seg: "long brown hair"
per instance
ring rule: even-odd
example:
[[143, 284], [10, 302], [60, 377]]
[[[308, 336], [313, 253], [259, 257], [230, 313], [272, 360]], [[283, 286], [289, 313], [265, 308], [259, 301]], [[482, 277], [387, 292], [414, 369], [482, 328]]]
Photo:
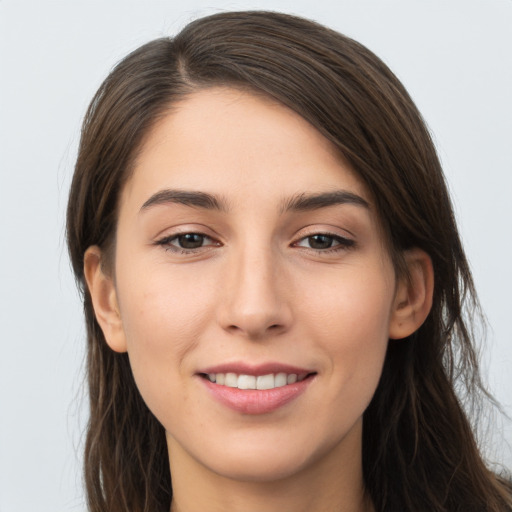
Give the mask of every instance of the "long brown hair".
[[121, 189], [128, 178], [141, 141], [157, 118], [168, 112], [173, 103], [194, 91], [219, 85], [243, 88], [272, 97], [303, 116], [340, 150], [373, 194], [397, 272], [403, 272], [402, 252], [416, 246], [430, 254], [436, 276], [432, 311], [420, 329], [406, 340], [390, 341], [381, 381], [363, 420], [363, 468], [366, 489], [377, 511], [502, 511], [512, 509], [511, 487], [487, 468], [481, 457], [468, 419], [461, 404], [462, 397], [486, 397], [478, 371], [478, 360], [464, 312], [478, 307], [469, 267], [463, 251], [438, 157], [423, 120], [403, 86], [381, 60], [359, 43], [313, 22], [283, 14], [264, 12], [221, 13], [197, 20], [173, 38], [156, 39], [133, 52], [117, 65], [97, 92], [86, 115], [67, 211], [67, 236], [72, 265], [83, 294], [87, 329], [90, 414], [85, 451], [85, 478], [89, 508], [92, 512], [168, 512], [173, 491], [163, 428], [146, 407], [136, 387], [126, 354], [111, 352], [96, 321], [83, 275], [83, 255], [89, 246], [98, 245], [111, 257], [115, 249], [117, 208]]

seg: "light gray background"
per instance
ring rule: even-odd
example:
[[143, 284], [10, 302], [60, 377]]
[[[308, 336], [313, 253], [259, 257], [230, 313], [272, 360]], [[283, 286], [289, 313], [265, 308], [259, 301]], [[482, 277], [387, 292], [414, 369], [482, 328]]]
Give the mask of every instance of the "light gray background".
[[[85, 511], [81, 486], [81, 433], [86, 419], [81, 374], [84, 340], [80, 304], [69, 268], [63, 233], [66, 198], [76, 153], [81, 119], [91, 96], [112, 67], [124, 54], [150, 39], [172, 34], [193, 18], [221, 10], [257, 8], [279, 10], [313, 18], [361, 41], [382, 57], [405, 83], [433, 132], [447, 174], [463, 236], [481, 298], [491, 327], [484, 359], [491, 388], [510, 414], [512, 410], [512, 219], [512, 99], [512, 0], [280, 0], [255, 2], [201, 1], [48, 1], [0, 0], [0, 321], [1, 335], [0, 370], [0, 512]], [[512, 466], [510, 455], [504, 455], [507, 465]], [[502, 445], [493, 445], [501, 452], [506, 453]], [[505, 436], [512, 443], [510, 429]]]

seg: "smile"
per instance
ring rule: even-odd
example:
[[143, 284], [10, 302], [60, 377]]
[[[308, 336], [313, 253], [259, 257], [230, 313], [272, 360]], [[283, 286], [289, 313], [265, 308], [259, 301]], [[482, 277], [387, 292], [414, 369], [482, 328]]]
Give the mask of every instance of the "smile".
[[206, 375], [210, 382], [229, 387], [244, 390], [267, 390], [281, 387], [299, 382], [305, 379], [309, 375], [305, 373], [301, 374], [280, 372], [276, 374], [271, 373], [269, 374], [256, 376], [254, 375], [230, 373], [210, 373]]
[[306, 391], [317, 376], [317, 372], [278, 363], [272, 363], [256, 366], [249, 365], [242, 363], [221, 365], [203, 370], [197, 374], [208, 392], [216, 402], [236, 412], [246, 415], [256, 415], [267, 414], [277, 410], [296, 399]]

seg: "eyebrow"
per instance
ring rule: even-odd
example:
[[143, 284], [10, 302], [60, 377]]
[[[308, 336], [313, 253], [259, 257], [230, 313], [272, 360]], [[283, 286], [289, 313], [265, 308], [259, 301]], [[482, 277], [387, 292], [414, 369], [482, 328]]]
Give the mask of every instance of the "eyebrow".
[[285, 201], [281, 209], [282, 212], [289, 211], [308, 211], [337, 205], [350, 204], [369, 209], [370, 207], [369, 203], [360, 196], [351, 192], [343, 190], [334, 191], [321, 193], [309, 194], [304, 193], [296, 195]]
[[181, 204], [186, 206], [211, 210], [226, 211], [227, 207], [224, 201], [210, 194], [197, 191], [188, 191], [168, 189], [164, 189], [152, 195], [141, 207], [141, 211], [145, 210], [153, 206], [168, 204]]
[[[350, 204], [366, 208], [370, 207], [368, 202], [360, 196], [351, 192], [343, 190], [337, 190], [328, 192], [311, 194], [301, 193], [293, 196], [283, 202], [281, 209], [281, 213], [288, 211], [306, 211], [324, 208], [336, 205]], [[169, 204], [180, 204], [191, 207], [209, 210], [228, 211], [227, 205], [225, 201], [215, 196], [208, 193], [197, 191], [189, 191], [169, 189], [164, 189], [152, 195], [149, 199], [145, 201], [141, 208], [141, 212], [153, 206]]]

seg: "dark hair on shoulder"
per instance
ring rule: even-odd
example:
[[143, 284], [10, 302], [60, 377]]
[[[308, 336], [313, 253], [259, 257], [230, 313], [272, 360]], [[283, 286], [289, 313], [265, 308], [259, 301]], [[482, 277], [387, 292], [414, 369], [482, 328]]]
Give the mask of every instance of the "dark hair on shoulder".
[[164, 430], [145, 405], [134, 382], [127, 355], [110, 351], [97, 324], [83, 274], [84, 253], [89, 246], [98, 245], [110, 255], [114, 252], [118, 199], [144, 137], [158, 118], [166, 114], [174, 103], [195, 91], [216, 86], [237, 87], [272, 97], [301, 115], [338, 148], [372, 193], [398, 275], [404, 272], [403, 250], [418, 246], [431, 256], [435, 275], [433, 307], [422, 328], [405, 340], [390, 340], [381, 380], [363, 421], [363, 467], [366, 490], [378, 511], [473, 512], [512, 510], [512, 486], [486, 467], [461, 402], [464, 397], [488, 399], [478, 371], [478, 359], [465, 311], [479, 311], [469, 266], [462, 248], [441, 167], [425, 123], [402, 84], [379, 58], [359, 43], [311, 21], [279, 13], [257, 12], [222, 13], [193, 21], [175, 37], [155, 40], [134, 51], [118, 64], [98, 90], [86, 114], [67, 212], [67, 238], [73, 268], [83, 294], [87, 330], [90, 413], [85, 450], [85, 478], [89, 509], [94, 512], [168, 512], [172, 493]]

